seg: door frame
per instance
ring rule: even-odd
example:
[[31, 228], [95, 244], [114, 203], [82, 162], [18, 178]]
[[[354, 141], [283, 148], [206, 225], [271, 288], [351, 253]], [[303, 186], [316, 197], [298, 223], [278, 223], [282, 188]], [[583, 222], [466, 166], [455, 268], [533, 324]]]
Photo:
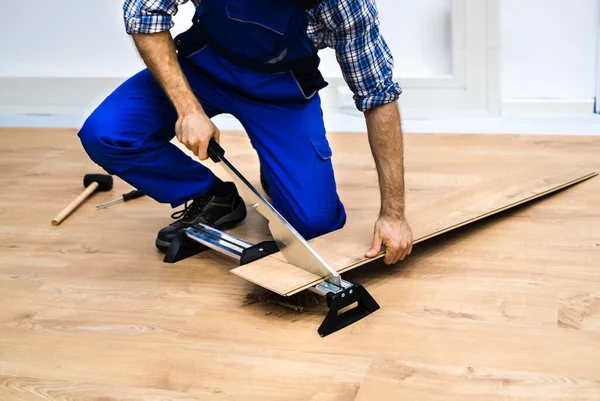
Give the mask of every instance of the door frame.
[[[448, 75], [425, 77], [395, 77], [404, 91], [400, 99], [404, 116], [411, 118], [424, 118], [454, 116], [477, 116], [500, 115], [499, 63], [500, 21], [499, 0], [452, 0], [452, 73]], [[327, 78], [334, 93], [330, 95], [333, 99], [336, 108], [346, 113], [356, 113], [351, 92], [341, 77]]]
[[595, 102], [595, 113], [600, 114], [600, 12], [598, 18], [597, 47], [597, 51], [596, 74], [596, 81]]

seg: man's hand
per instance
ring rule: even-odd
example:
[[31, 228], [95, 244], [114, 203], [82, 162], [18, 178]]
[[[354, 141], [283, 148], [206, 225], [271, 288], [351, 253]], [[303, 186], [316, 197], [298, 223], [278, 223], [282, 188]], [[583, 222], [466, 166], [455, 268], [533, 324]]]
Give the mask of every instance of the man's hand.
[[372, 258], [378, 255], [384, 246], [386, 251], [384, 261], [387, 265], [394, 264], [405, 259], [412, 251], [412, 247], [413, 237], [411, 229], [405, 217], [399, 218], [384, 216], [380, 216], [375, 225], [373, 244], [365, 256], [368, 258]]
[[382, 246], [386, 248], [385, 263], [392, 264], [402, 260], [411, 253], [413, 239], [411, 230], [405, 216], [404, 160], [403, 147], [403, 138], [397, 101], [373, 108], [365, 112], [367, 126], [370, 145], [377, 169], [381, 196], [381, 205], [380, 216], [375, 225], [373, 244], [371, 249], [366, 253], [366, 257], [375, 257], [381, 250]]
[[220, 132], [210, 119], [203, 113], [193, 113], [184, 115], [178, 119], [175, 129], [177, 139], [196, 155], [201, 160], [205, 160], [208, 158], [207, 149], [211, 138], [214, 138], [216, 142], [219, 142], [220, 136]]
[[132, 35], [140, 55], [149, 69], [172, 103], [179, 117], [175, 127], [176, 138], [202, 160], [208, 159], [207, 150], [210, 139], [214, 137], [219, 143], [220, 132], [208, 117], [192, 90], [178, 62], [176, 50], [172, 37], [168, 30], [153, 34], [140, 34]]

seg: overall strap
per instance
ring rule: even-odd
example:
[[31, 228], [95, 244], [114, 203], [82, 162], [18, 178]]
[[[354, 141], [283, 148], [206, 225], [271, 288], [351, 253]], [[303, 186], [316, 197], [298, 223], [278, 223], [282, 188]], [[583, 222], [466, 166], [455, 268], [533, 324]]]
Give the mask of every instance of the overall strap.
[[324, 0], [294, 0], [294, 2], [298, 4], [305, 9], [310, 9], [314, 7]]

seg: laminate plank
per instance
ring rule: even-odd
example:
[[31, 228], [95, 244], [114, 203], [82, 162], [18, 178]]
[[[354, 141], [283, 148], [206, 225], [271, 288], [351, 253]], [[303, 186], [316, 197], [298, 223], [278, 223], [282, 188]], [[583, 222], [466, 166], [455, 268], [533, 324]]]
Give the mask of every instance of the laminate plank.
[[[549, 174], [535, 170], [527, 170], [500, 180], [489, 181], [461, 190], [456, 194], [441, 199], [429, 205], [423, 205], [417, 210], [412, 209], [408, 211], [408, 219], [411, 224], [416, 244], [465, 225], [589, 179], [597, 175], [594, 171], [577, 169], [571, 171]], [[337, 271], [342, 273], [383, 257], [383, 253], [372, 259], [365, 258], [364, 254], [368, 248], [372, 239], [372, 233], [368, 228], [368, 221], [363, 220], [358, 224], [351, 224], [337, 231], [309, 241], [316, 251]], [[293, 272], [300, 269], [283, 261], [280, 254], [233, 269], [232, 273], [267, 289], [284, 296], [289, 296], [319, 283], [322, 279], [314, 274], [306, 272]]]
[[600, 292], [596, 291], [589, 291], [587, 292], [580, 291], [576, 292], [561, 293], [559, 298], [558, 317], [558, 321], [559, 327], [568, 329], [587, 330], [594, 331], [600, 333]]
[[[400, 313], [397, 307], [387, 307], [333, 335], [320, 339], [316, 329], [324, 317], [320, 310], [306, 311], [302, 313], [280, 309], [269, 305], [253, 305], [243, 308], [230, 309], [225, 317], [213, 309], [200, 310], [177, 337], [178, 341], [186, 342], [211, 341], [232, 345], [239, 341], [241, 327], [246, 338], [251, 338], [255, 347], [275, 350], [292, 349], [302, 352], [317, 354], [344, 355], [349, 353], [367, 358], [404, 358], [431, 364], [454, 364], [472, 366], [488, 366], [503, 369], [513, 369], [576, 377], [589, 380], [597, 380], [600, 375], [600, 337], [597, 332], [582, 330], [566, 330], [553, 325], [505, 320], [487, 321], [469, 313], [430, 313], [426, 311], [412, 314]], [[475, 298], [472, 305], [479, 304]], [[205, 322], [216, 322], [210, 325]]]
[[[165, 390], [211, 399], [256, 400], [294, 400], [317, 399], [329, 401], [342, 401], [354, 399], [368, 368], [370, 360], [359, 356], [319, 354], [257, 347], [250, 342], [243, 344], [231, 344], [222, 349], [218, 342], [180, 342], [158, 340], [154, 337], [121, 335], [117, 333], [87, 332], [89, 333], [0, 329], [0, 367], [4, 376], [21, 377], [42, 377], [49, 381], [64, 381], [78, 383], [96, 383], [106, 387], [130, 387]], [[240, 339], [246, 338], [244, 333], [237, 333]], [[36, 344], [45, 345], [38, 348]]]
[[39, 311], [44, 309], [47, 302], [58, 296], [56, 292], [48, 291], [41, 291], [41, 283], [26, 281], [22, 281], [8, 278], [4, 278], [0, 280], [0, 292], [2, 300], [0, 303], [0, 327], [25, 327], [29, 325], [31, 320]]
[[[388, 277], [385, 283], [377, 283], [377, 291], [386, 295], [379, 298], [378, 302], [382, 308], [393, 307], [397, 315], [446, 320], [450, 319], [484, 322], [502, 322], [500, 323], [551, 327], [556, 327], [556, 316], [557, 288], [550, 285], [533, 285], [529, 283], [489, 283], [485, 285], [465, 287], [463, 282], [456, 280], [439, 281], [419, 277], [416, 271], [413, 275], [400, 275], [400, 277]], [[472, 275], [473, 280], [482, 280], [481, 276]]]
[[590, 401], [600, 399], [600, 381], [582, 379], [557, 375], [519, 371], [510, 371], [484, 367], [462, 366], [447, 366], [433, 365], [396, 360], [382, 360], [373, 362], [357, 396], [355, 401], [392, 401], [396, 400], [417, 401], [514, 401], [538, 400], [571, 401]]
[[200, 401], [216, 399], [214, 395], [206, 396], [193, 395], [179, 392], [148, 388], [139, 388], [120, 386], [111, 386], [94, 383], [80, 383], [24, 377], [0, 376], [0, 399], [14, 401], [35, 401], [44, 400], [67, 401], [97, 400], [106, 401]]

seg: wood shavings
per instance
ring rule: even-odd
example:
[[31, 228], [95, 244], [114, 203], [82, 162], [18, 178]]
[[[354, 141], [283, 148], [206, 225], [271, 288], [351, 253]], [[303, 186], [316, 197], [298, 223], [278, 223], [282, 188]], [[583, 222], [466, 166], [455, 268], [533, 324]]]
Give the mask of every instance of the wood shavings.
[[[296, 294], [291, 297], [283, 297], [277, 294], [268, 291], [262, 294], [248, 293], [244, 301], [244, 305], [251, 305], [257, 303], [267, 303], [275, 305], [297, 312], [304, 312], [305, 309], [316, 307], [320, 305], [319, 297], [314, 294], [307, 291]], [[267, 314], [268, 315], [272, 314], [272, 310]]]

